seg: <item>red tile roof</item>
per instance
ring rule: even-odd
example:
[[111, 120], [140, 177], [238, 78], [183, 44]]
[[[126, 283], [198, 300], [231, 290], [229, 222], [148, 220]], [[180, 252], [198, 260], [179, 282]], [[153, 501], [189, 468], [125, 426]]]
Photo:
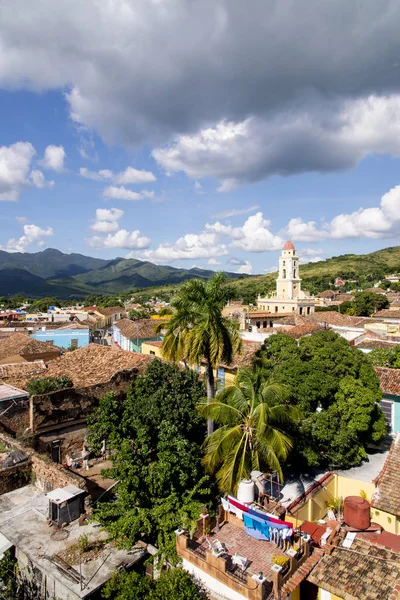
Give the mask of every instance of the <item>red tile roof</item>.
[[382, 391], [387, 394], [400, 397], [400, 369], [393, 369], [385, 367], [373, 367], [378, 377]]
[[385, 309], [378, 311], [373, 315], [376, 317], [384, 319], [390, 318], [395, 319], [400, 319], [400, 310], [396, 309]]
[[400, 575], [400, 554], [379, 546], [357, 536], [348, 550], [340, 546], [333, 549], [331, 553], [326, 552], [322, 558], [307, 577], [308, 581], [329, 592], [347, 600], [390, 600], [397, 598], [397, 593], [400, 589], [399, 581]]
[[306, 335], [309, 335], [316, 331], [321, 329], [323, 327], [317, 324], [309, 323], [306, 324], [295, 326], [286, 330], [285, 333], [289, 336], [295, 339], [298, 339]]
[[400, 433], [397, 433], [392, 443], [391, 448], [387, 457], [384, 465], [379, 475], [375, 480], [376, 490], [371, 500], [371, 506], [382, 510], [398, 517], [400, 516]]

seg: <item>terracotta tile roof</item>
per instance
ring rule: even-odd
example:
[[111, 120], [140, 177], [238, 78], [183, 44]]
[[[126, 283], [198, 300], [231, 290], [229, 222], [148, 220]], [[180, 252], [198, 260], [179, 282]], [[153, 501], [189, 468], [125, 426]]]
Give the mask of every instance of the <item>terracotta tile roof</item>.
[[135, 340], [136, 338], [143, 339], [157, 337], [155, 331], [155, 327], [161, 323], [166, 323], [168, 319], [143, 319], [134, 321], [129, 319], [122, 319], [113, 325], [118, 328], [124, 337], [131, 340]]
[[146, 341], [148, 342], [144, 342], [148, 345], [156, 347], [161, 347], [163, 343], [162, 341]]
[[378, 377], [382, 391], [387, 394], [396, 396], [400, 396], [400, 369], [393, 369], [385, 367], [373, 367]]
[[357, 537], [368, 540], [369, 541], [380, 546], [382, 546], [390, 550], [394, 550], [396, 552], [400, 552], [400, 536], [386, 531], [372, 531], [374, 532], [357, 533]]
[[326, 552], [322, 558], [307, 577], [308, 581], [346, 600], [390, 600], [398, 596], [394, 595], [400, 589], [400, 585], [396, 591], [400, 576], [400, 554], [394, 552], [356, 537], [350, 549], [339, 547], [334, 548], [330, 554]]
[[382, 294], [386, 294], [386, 291], [381, 288], [377, 287], [371, 287], [373, 288], [368, 288], [362, 291], [364, 292], [375, 293]]
[[4, 383], [15, 387], [24, 389], [25, 385], [30, 379], [42, 377], [46, 372], [46, 366], [44, 361], [36, 361], [32, 362], [26, 362], [10, 364], [0, 365], [0, 383]]
[[309, 324], [298, 325], [291, 328], [288, 328], [285, 332], [287, 335], [295, 339], [298, 339], [306, 335], [309, 335], [316, 331], [321, 329], [322, 327], [321, 325], [312, 323], [307, 323]]
[[108, 307], [100, 309], [96, 309], [98, 313], [99, 313], [104, 316], [111, 316], [115, 314], [125, 313], [125, 309], [121, 307], [117, 306], [118, 307]]
[[281, 597], [285, 598], [291, 594], [301, 583], [301, 582], [305, 580], [312, 570], [318, 563], [321, 559], [323, 555], [323, 550], [318, 549], [314, 549], [312, 553], [305, 561], [295, 572], [293, 576], [286, 582], [282, 588], [281, 593]]
[[61, 352], [62, 349], [50, 343], [38, 341], [30, 337], [23, 333], [15, 333], [15, 334], [5, 339], [0, 339], [0, 360], [3, 360], [10, 356], [18, 355], [23, 356], [45, 354], [53, 351], [56, 352]]
[[149, 364], [153, 359], [153, 357], [106, 346], [95, 344], [90, 344], [72, 352], [68, 352], [59, 358], [48, 363], [48, 368], [46, 374], [47, 377], [58, 377], [64, 374], [71, 379], [75, 387], [88, 387], [100, 383], [105, 383], [118, 371], [136, 368], [140, 372], [144, 372]]
[[301, 316], [295, 313], [291, 313], [291, 314], [285, 317], [280, 321], [279, 325], [288, 325], [295, 326], [302, 325], [306, 324], [310, 322], [307, 318], [308, 317]]
[[317, 294], [317, 297], [322, 298], [329, 298], [334, 297], [338, 295], [338, 292], [336, 291], [330, 290], [326, 290]]
[[371, 339], [367, 338], [360, 342], [355, 344], [355, 347], [359, 348], [370, 349], [390, 349], [394, 348], [399, 345], [399, 342], [394, 342], [382, 340], [375, 339]]
[[221, 368], [222, 367], [229, 369], [238, 369], [247, 367], [251, 366], [255, 354], [261, 347], [261, 342], [255, 342], [247, 341], [242, 344], [241, 352], [234, 355], [233, 359], [229, 365], [221, 364]]
[[335, 326], [350, 327], [362, 327], [366, 324], [374, 322], [379, 322], [378, 320], [369, 318], [363, 317], [350, 316], [342, 314], [336, 311], [319, 311], [305, 317], [305, 318], [314, 322], [322, 324], [326, 324]]
[[394, 438], [388, 455], [384, 465], [380, 473], [374, 482], [376, 487], [376, 490], [371, 500], [371, 506], [382, 510], [398, 517], [400, 516], [400, 433], [397, 433]]
[[400, 319], [400, 309], [384, 309], [377, 312], [373, 314], [375, 315], [373, 316], [384, 319], [391, 318], [396, 319]]
[[350, 301], [354, 300], [355, 296], [353, 294], [343, 293], [342, 294], [338, 294], [335, 299], [337, 303], [338, 302], [341, 302]]

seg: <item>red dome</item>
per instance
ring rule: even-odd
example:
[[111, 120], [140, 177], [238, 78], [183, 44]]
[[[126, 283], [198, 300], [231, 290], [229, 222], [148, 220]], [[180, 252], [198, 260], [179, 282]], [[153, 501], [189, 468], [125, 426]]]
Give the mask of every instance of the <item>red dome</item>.
[[283, 249], [284, 250], [295, 250], [295, 248], [292, 242], [291, 241], [287, 241], [284, 246]]

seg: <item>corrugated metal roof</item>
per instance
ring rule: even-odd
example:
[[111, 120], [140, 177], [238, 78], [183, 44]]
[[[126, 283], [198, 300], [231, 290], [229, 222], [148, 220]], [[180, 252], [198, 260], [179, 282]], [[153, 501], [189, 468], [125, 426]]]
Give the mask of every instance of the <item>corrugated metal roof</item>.
[[0, 384], [0, 402], [14, 399], [18, 399], [28, 397], [29, 394], [25, 391], [10, 385], [4, 384]]
[[58, 488], [48, 493], [47, 496], [51, 501], [58, 504], [66, 501], [76, 496], [84, 491], [72, 485], [70, 485], [63, 488]]

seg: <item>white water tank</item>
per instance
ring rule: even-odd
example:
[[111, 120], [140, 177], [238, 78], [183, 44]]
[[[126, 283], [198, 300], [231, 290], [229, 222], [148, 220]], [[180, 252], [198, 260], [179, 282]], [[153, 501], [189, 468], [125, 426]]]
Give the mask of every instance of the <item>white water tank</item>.
[[238, 489], [237, 498], [239, 502], [246, 504], [250, 504], [254, 502], [255, 496], [255, 491], [254, 484], [252, 480], [242, 480], [239, 484]]

